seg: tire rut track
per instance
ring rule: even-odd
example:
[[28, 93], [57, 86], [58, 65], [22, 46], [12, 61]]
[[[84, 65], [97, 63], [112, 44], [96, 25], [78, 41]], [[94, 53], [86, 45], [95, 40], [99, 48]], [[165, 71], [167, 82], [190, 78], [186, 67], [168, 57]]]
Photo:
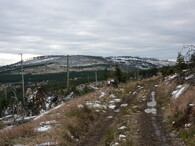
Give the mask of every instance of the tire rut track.
[[[119, 106], [122, 104], [126, 104], [126, 102], [129, 106], [132, 102], [132, 101], [136, 95], [136, 93], [140, 91], [143, 88], [138, 88], [130, 95], [129, 95], [122, 99], [121, 103], [119, 103], [117, 104], [115, 109], [110, 111], [104, 115], [94, 124], [92, 128], [89, 129], [89, 130], [77, 144], [77, 146], [87, 146], [98, 145], [103, 139], [106, 133], [109, 128], [109, 127], [115, 120], [120, 112], [115, 112], [113, 111], [119, 109], [121, 111], [127, 107], [123, 107]], [[111, 116], [114, 118], [109, 119], [106, 117]]]

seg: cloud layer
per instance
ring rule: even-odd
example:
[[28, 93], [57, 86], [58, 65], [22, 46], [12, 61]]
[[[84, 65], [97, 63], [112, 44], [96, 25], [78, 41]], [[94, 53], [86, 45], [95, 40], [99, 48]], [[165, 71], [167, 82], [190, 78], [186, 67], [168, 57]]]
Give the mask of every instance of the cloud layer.
[[[70, 54], [82, 54], [108, 56], [123, 55], [151, 57], [167, 59], [176, 57], [178, 52], [184, 44], [194, 44], [195, 24], [195, 1], [191, 0], [164, 0], [160, 1], [152, 0], [72, 0], [35, 0], [31, 1], [23, 0], [0, 0], [0, 53], [9, 54], [17, 54], [21, 52], [24, 54], [46, 55], [57, 54], [65, 55]], [[4, 63], [1, 56], [0, 65]]]

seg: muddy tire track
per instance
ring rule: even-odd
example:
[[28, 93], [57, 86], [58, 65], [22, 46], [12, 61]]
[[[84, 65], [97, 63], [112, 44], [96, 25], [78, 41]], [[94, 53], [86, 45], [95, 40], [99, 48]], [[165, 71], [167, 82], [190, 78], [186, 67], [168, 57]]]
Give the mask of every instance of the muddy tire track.
[[[104, 139], [105, 135], [109, 128], [116, 119], [117, 117], [126, 107], [122, 107], [119, 105], [123, 104], [127, 104], [130, 105], [136, 96], [136, 94], [143, 88], [139, 88], [132, 93], [134, 94], [129, 95], [122, 99], [121, 103], [119, 103], [117, 104], [115, 109], [108, 112], [101, 117], [89, 130], [81, 139], [77, 145], [78, 146], [96, 146], [100, 144]], [[118, 110], [119, 108], [120, 112], [115, 112], [113, 111]], [[112, 116], [112, 118], [107, 118], [108, 116]]]
[[[163, 118], [162, 115], [161, 110], [157, 105], [153, 105], [153, 110], [154, 111], [149, 112], [145, 112], [149, 109], [148, 108], [150, 109], [149, 105], [154, 101], [151, 100], [155, 100], [156, 103], [155, 97], [156, 99], [155, 95], [157, 91], [155, 88], [156, 87], [153, 87], [147, 96], [147, 100], [144, 104], [143, 107], [142, 112], [140, 115], [138, 122], [140, 129], [140, 135], [138, 145], [151, 146], [173, 146], [171, 139], [168, 133], [167, 132], [163, 122]], [[156, 112], [153, 112], [155, 111], [156, 109]]]

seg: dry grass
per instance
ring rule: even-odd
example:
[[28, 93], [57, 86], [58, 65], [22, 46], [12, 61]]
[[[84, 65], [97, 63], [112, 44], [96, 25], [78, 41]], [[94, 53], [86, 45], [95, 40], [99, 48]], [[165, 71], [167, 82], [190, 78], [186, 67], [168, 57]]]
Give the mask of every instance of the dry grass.
[[[78, 139], [82, 136], [95, 121], [99, 114], [96, 113], [94, 109], [89, 109], [88, 107], [84, 106], [84, 108], [78, 108], [79, 103], [80, 104], [85, 105], [86, 101], [95, 101], [100, 96], [100, 92], [104, 92], [108, 95], [113, 92], [114, 89], [111, 87], [107, 87], [88, 94], [77, 99], [72, 100], [65, 103], [65, 105], [47, 114], [36, 120], [32, 121], [28, 123], [19, 125], [11, 129], [4, 131], [0, 132], [0, 143], [1, 145], [10, 144], [25, 144], [32, 145], [39, 144], [47, 142], [57, 142], [58, 144], [65, 145], [74, 145]], [[39, 126], [41, 122], [47, 121], [51, 121], [54, 120], [57, 122], [55, 124], [51, 124], [52, 128], [48, 131], [42, 132], [37, 132], [35, 129]]]
[[35, 134], [33, 127], [36, 127], [34, 126], [38, 123], [34, 122], [35, 123], [29, 122], [31, 123], [28, 123], [20, 125], [17, 126], [17, 125], [10, 129], [4, 130], [0, 132], [0, 143], [2, 144], [6, 143], [4, 144], [10, 144], [10, 139], [21, 138], [19, 139], [24, 138], [30, 136], [34, 136]]
[[[189, 104], [194, 104], [195, 102], [195, 88], [194, 86], [190, 86], [187, 90], [176, 99], [172, 99], [172, 92], [175, 91], [178, 84], [178, 82], [175, 78], [174, 80], [168, 81], [162, 81], [158, 88], [158, 92], [157, 93], [158, 97], [158, 101], [160, 104], [162, 108], [162, 106], [164, 107], [163, 114], [164, 112], [164, 117], [167, 122], [167, 127], [168, 127], [170, 131], [175, 130], [179, 133], [180, 138], [184, 141], [186, 141], [189, 145], [193, 144], [194, 146], [195, 142], [195, 136], [194, 138], [195, 127], [195, 107], [190, 107]], [[185, 124], [187, 123], [191, 123], [192, 125], [189, 127], [191, 128], [185, 128]]]
[[193, 86], [192, 85], [189, 89], [178, 98], [174, 100], [171, 101], [171, 108], [172, 112], [176, 113], [180, 112], [178, 113], [183, 113], [183, 114], [187, 112], [187, 108], [189, 104], [195, 103], [195, 93], [194, 95], [195, 91], [195, 87]]

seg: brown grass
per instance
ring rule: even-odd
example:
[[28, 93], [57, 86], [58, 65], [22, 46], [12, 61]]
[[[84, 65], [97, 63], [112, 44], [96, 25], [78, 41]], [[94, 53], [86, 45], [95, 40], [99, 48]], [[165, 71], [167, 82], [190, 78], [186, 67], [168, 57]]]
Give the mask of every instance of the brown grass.
[[[192, 87], [188, 87], [190, 88], [178, 98], [174, 100], [172, 100], [170, 105], [171, 109], [172, 112], [176, 114], [180, 113], [183, 114], [187, 114], [189, 108], [189, 104], [193, 104], [191, 103], [195, 104], [195, 88], [194, 86], [190, 86]], [[191, 114], [194, 112], [195, 112], [195, 108], [193, 106], [191, 110], [192, 113]]]
[[10, 129], [4, 130], [0, 132], [0, 142], [1, 144], [5, 143], [9, 143], [10, 139], [14, 139], [19, 137], [20, 138], [24, 138], [30, 136], [34, 136], [35, 134], [33, 127], [35, 127], [36, 123], [34, 122], [35, 123], [30, 122], [30, 123], [23, 124], [21, 125], [17, 125]]
[[[88, 94], [76, 99], [66, 102], [65, 105], [53, 111], [34, 121], [32, 121], [28, 123], [19, 125], [11, 129], [4, 131], [0, 132], [0, 143], [1, 145], [10, 144], [26, 144], [31, 145], [40, 144], [46, 142], [56, 142], [62, 145], [73, 145], [77, 142], [75, 141], [80, 138], [88, 129], [95, 121], [96, 119], [99, 115], [100, 114], [96, 113], [94, 109], [89, 109], [89, 108], [85, 106], [84, 108], [77, 108], [78, 104], [82, 104], [85, 105], [86, 101], [96, 101], [100, 94], [100, 92], [104, 92], [108, 95], [113, 92], [114, 88], [110, 87], [107, 87]], [[35, 130], [39, 125], [40, 127], [40, 122], [46, 121], [50, 121], [52, 120], [56, 120], [57, 124], [52, 124], [52, 128], [48, 131], [44, 132], [36, 132]]]

